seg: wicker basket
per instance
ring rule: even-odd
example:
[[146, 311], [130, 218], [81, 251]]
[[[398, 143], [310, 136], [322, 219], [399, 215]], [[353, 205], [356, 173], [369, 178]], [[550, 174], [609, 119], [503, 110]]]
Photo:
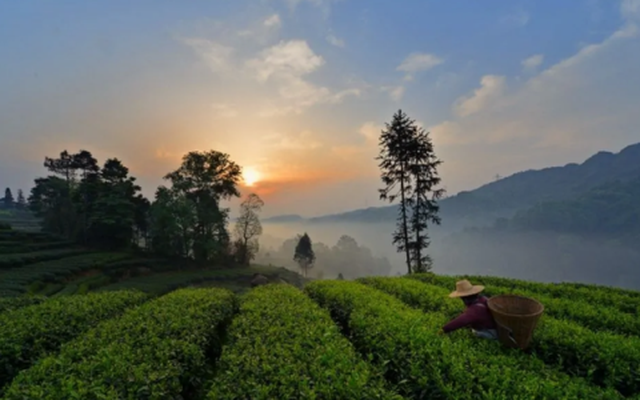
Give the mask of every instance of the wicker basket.
[[497, 324], [499, 340], [504, 345], [508, 347], [524, 349], [528, 346], [532, 338], [534, 330], [544, 310], [544, 306], [539, 302], [531, 298], [515, 295], [499, 295], [488, 299], [488, 306]]

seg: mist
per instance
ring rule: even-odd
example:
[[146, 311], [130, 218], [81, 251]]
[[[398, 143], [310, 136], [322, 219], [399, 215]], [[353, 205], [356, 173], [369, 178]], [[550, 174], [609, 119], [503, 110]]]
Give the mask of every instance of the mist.
[[[630, 289], [640, 289], [640, 252], [620, 245], [615, 240], [604, 235], [578, 236], [554, 233], [536, 232], [502, 232], [485, 228], [473, 228], [454, 232], [445, 225], [434, 227], [429, 230], [432, 243], [427, 250], [434, 260], [432, 272], [449, 275], [490, 275], [544, 282], [571, 282], [606, 285]], [[260, 240], [261, 254], [280, 247], [285, 240], [293, 238], [299, 234], [308, 233], [314, 244], [320, 242], [330, 247], [335, 245], [342, 235], [347, 235], [356, 240], [359, 245], [370, 249], [373, 256], [387, 259], [390, 266], [387, 275], [406, 274], [407, 270], [403, 254], [397, 252], [391, 242], [391, 235], [396, 226], [391, 223], [264, 223], [264, 236]], [[295, 269], [292, 252], [285, 267]], [[351, 266], [343, 265], [342, 274], [348, 273]], [[372, 273], [351, 273], [352, 278]], [[335, 278], [330, 274], [325, 274], [323, 278]]]

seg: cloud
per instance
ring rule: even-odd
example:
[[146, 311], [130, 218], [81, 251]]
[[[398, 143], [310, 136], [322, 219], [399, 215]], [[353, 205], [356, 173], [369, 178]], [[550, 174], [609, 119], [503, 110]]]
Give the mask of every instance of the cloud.
[[631, 20], [635, 20], [640, 19], [640, 0], [622, 0], [620, 7], [620, 10], [622, 17]]
[[327, 41], [334, 46], [341, 48], [343, 48], [345, 47], [345, 43], [343, 39], [339, 38], [332, 34], [329, 34], [326, 38]]
[[221, 103], [213, 103], [211, 107], [215, 116], [221, 118], [232, 118], [238, 116], [238, 112], [236, 108], [232, 105]]
[[523, 70], [528, 73], [535, 71], [543, 62], [545, 57], [541, 54], [537, 54], [529, 57], [522, 61]]
[[304, 40], [292, 40], [284, 41], [264, 50], [256, 57], [247, 61], [246, 66], [254, 72], [254, 77], [260, 82], [275, 81], [280, 102], [274, 101], [258, 113], [261, 117], [282, 116], [291, 113], [299, 114], [306, 108], [315, 104], [326, 103], [338, 103], [348, 96], [360, 96], [360, 89], [347, 89], [335, 92], [326, 87], [316, 85], [303, 78], [321, 67], [325, 64], [324, 59], [313, 51]]
[[380, 134], [383, 128], [382, 126], [372, 121], [368, 121], [359, 128], [358, 133], [363, 136], [366, 140], [368, 144], [373, 144], [377, 145], [379, 140]]
[[388, 93], [388, 94], [391, 99], [396, 102], [401, 100], [405, 92], [405, 87], [400, 85], [401, 86], [385, 86], [381, 87], [382, 92]]
[[432, 54], [422, 53], [411, 53], [397, 68], [398, 71], [402, 71], [408, 73], [414, 73], [424, 71], [432, 68], [444, 62], [443, 59]]
[[458, 116], [465, 117], [478, 112], [495, 102], [503, 93], [506, 87], [506, 81], [504, 76], [487, 75], [482, 77], [480, 84], [482, 85], [477, 89], [471, 95], [458, 99], [454, 105], [454, 111]]
[[225, 46], [219, 43], [203, 38], [184, 38], [184, 43], [193, 49], [199, 57], [203, 59], [214, 72], [220, 72], [228, 70], [230, 66], [232, 57], [234, 50], [232, 47]]
[[296, 76], [302, 76], [314, 71], [324, 64], [324, 58], [315, 54], [304, 40], [292, 40], [290, 41], [282, 41], [278, 44], [262, 51], [257, 58], [252, 59], [247, 62], [247, 66], [253, 69], [256, 73], [258, 80], [265, 81], [273, 75]]
[[265, 19], [263, 23], [264, 27], [273, 28], [278, 28], [282, 25], [280, 17], [278, 14], [274, 14]]
[[[484, 181], [495, 173], [504, 173], [565, 163], [571, 160], [579, 162], [590, 154], [603, 149], [615, 151], [637, 140], [637, 130], [640, 123], [636, 105], [640, 99], [640, 78], [637, 73], [640, 68], [640, 43], [637, 30], [625, 25], [601, 42], [583, 47], [573, 55], [553, 65], [522, 83], [515, 80], [508, 85], [505, 77], [490, 75], [483, 77], [479, 88], [455, 103], [453, 117], [439, 123], [430, 129], [436, 146], [444, 155], [446, 171], [459, 173], [464, 167], [470, 172], [457, 185], [465, 186]], [[452, 161], [446, 162], [449, 154], [456, 154]], [[468, 166], [472, 161], [475, 165], [471, 171]]]

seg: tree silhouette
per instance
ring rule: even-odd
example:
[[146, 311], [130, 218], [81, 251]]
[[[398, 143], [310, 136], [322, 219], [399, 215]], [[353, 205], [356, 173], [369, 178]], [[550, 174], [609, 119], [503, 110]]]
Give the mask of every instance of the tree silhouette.
[[439, 209], [437, 201], [443, 197], [444, 189], [435, 189], [441, 181], [436, 168], [443, 162], [436, 157], [434, 147], [428, 133], [422, 128], [416, 126], [415, 137], [415, 143], [411, 149], [411, 161], [409, 169], [414, 183], [414, 200], [412, 206], [412, 214], [410, 224], [412, 238], [409, 245], [411, 249], [411, 271], [416, 273], [425, 272], [431, 269], [432, 263], [431, 257], [423, 252], [430, 244], [428, 232], [428, 223], [440, 224], [441, 220], [438, 215]]
[[235, 254], [240, 265], [249, 265], [250, 261], [254, 258], [259, 249], [259, 245], [257, 237], [262, 234], [262, 227], [258, 215], [264, 203], [257, 194], [252, 193], [241, 203], [240, 210], [240, 215], [236, 222], [235, 230], [236, 238], [236, 243]]
[[14, 198], [12, 192], [10, 188], [6, 188], [5, 191], [4, 200], [3, 198], [4, 204], [4, 206], [7, 208], [12, 208], [14, 205]]
[[415, 128], [413, 122], [401, 109], [393, 116], [391, 123], [386, 123], [386, 128], [382, 132], [379, 140], [380, 152], [376, 158], [379, 162], [379, 167], [381, 171], [381, 179], [384, 185], [379, 191], [380, 200], [387, 200], [392, 203], [400, 199], [397, 223], [397, 228], [392, 237], [392, 241], [398, 252], [404, 252], [407, 269], [411, 273], [411, 261], [409, 241], [409, 215], [413, 200], [412, 196], [413, 192], [410, 169], [412, 158], [412, 147], [415, 142]]
[[307, 276], [308, 269], [312, 268], [315, 261], [315, 255], [312, 247], [312, 243], [310, 238], [306, 232], [300, 238], [296, 246], [294, 255], [293, 259], [299, 266], [302, 271], [304, 276]]

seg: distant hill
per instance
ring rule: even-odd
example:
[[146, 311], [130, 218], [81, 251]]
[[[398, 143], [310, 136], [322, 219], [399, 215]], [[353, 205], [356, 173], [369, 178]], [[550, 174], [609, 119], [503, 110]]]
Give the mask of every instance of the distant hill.
[[262, 222], [267, 223], [287, 223], [298, 222], [303, 220], [305, 219], [301, 216], [296, 214], [289, 214], [285, 215], [280, 215], [262, 219]]
[[[640, 142], [626, 147], [618, 153], [614, 153], [601, 151], [589, 158], [581, 164], [571, 163], [566, 165], [534, 170], [522, 171], [470, 191], [463, 191], [440, 202], [443, 220], [453, 220], [462, 222], [479, 222], [490, 223], [498, 217], [512, 217], [517, 211], [526, 209], [542, 202], [568, 200], [608, 182], [616, 181], [625, 182], [640, 176]], [[397, 206], [387, 206], [385, 207], [374, 207], [312, 218], [306, 221], [313, 223], [348, 222], [374, 223], [379, 222], [393, 222], [396, 217]], [[287, 216], [283, 216], [280, 222], [287, 222]], [[280, 217], [272, 217], [272, 222]]]

